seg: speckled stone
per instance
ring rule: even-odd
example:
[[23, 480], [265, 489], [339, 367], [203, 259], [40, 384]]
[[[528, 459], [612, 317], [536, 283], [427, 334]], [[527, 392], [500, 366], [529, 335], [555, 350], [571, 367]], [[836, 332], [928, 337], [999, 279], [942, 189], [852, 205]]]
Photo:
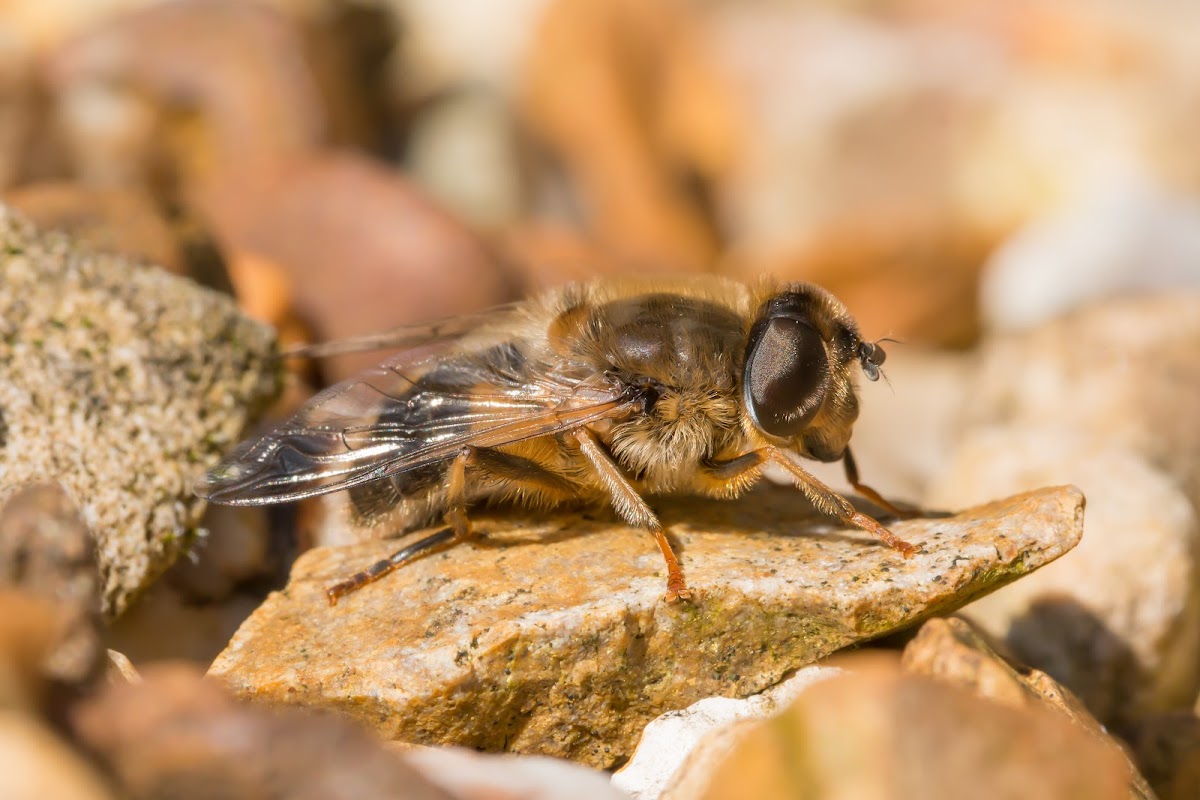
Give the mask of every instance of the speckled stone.
[[907, 521], [891, 526], [920, 550], [908, 561], [862, 532], [842, 530], [816, 514], [794, 489], [769, 486], [734, 502], [681, 499], [655, 501], [699, 598], [694, 604], [663, 603], [665, 568], [650, 536], [637, 530], [568, 513], [547, 518], [476, 520], [479, 540], [418, 561], [329, 607], [323, 589], [397, 547], [394, 541], [312, 550], [297, 561], [288, 587], [272, 595], [244, 624], [210, 670], [246, 699], [335, 709], [360, 719], [389, 739], [555, 755], [606, 768], [630, 753], [648, 720], [712, 695], [746, 696], [778, 682], [786, 673], [849, 644], [891, 631], [933, 613], [946, 611], [1059, 557], [1081, 537], [1083, 497], [1072, 487], [1044, 489], [968, 510], [953, 518]]
[[191, 494], [191, 483], [239, 438], [249, 418], [278, 392], [278, 378], [272, 361], [273, 335], [269, 329], [240, 315], [231, 299], [154, 268], [135, 265], [121, 257], [84, 252], [62, 234], [40, 234], [13, 212], [0, 205], [0, 501], [25, 484], [55, 479], [67, 490], [96, 539], [103, 612], [113, 617], [124, 609], [133, 595], [167, 567], [195, 536], [203, 504]]

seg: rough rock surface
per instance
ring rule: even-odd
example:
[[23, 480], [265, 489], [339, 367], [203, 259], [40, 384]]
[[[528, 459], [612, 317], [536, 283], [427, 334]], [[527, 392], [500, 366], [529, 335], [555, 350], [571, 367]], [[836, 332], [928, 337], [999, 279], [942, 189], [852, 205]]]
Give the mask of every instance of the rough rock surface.
[[396, 543], [380, 542], [310, 551], [296, 563], [289, 587], [273, 595], [252, 615], [210, 669], [242, 696], [268, 702], [338, 709], [368, 723], [387, 738], [562, 756], [605, 767], [629, 754], [648, 720], [711, 695], [744, 696], [773, 685], [788, 672], [848, 644], [882, 634], [930, 614], [950, 610], [1059, 556], [1078, 543], [1082, 530], [1082, 496], [1072, 487], [1045, 489], [969, 510], [955, 518], [915, 520], [891, 526], [920, 549], [909, 561], [860, 532], [840, 530], [816, 514], [795, 490], [774, 486], [733, 502], [674, 499], [658, 501], [699, 601], [675, 606], [662, 602], [665, 569], [645, 532], [570, 514], [538, 519], [479, 519], [480, 540], [415, 562], [329, 608], [323, 588], [395, 549]]
[[894, 664], [859, 656], [843, 674], [809, 688], [785, 712], [746, 731], [731, 754], [718, 765], [706, 787], [687, 796], [699, 800], [757, 800], [865, 798], [940, 800], [1128, 800], [1128, 768], [1118, 752], [1052, 711], [1036, 708], [1014, 709], [980, 698], [966, 690], [897, 670]]
[[268, 358], [272, 348], [271, 331], [240, 316], [231, 300], [157, 269], [136, 266], [119, 257], [84, 253], [62, 235], [42, 235], [13, 213], [0, 206], [0, 499], [26, 483], [57, 479], [68, 491], [96, 538], [104, 613], [119, 614], [133, 595], [170, 564], [195, 536], [202, 503], [191, 494], [191, 482], [239, 437], [248, 417], [277, 393], [277, 378]]

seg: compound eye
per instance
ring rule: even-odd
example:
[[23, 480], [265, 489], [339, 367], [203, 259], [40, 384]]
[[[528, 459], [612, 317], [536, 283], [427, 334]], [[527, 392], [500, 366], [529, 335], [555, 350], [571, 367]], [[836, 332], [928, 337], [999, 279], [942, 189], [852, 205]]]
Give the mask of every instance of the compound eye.
[[744, 394], [750, 412], [757, 426], [767, 434], [781, 438], [794, 438], [804, 430], [821, 407], [829, 380], [828, 356], [820, 336], [814, 328], [802, 320], [789, 317], [776, 317], [759, 324], [750, 341], [744, 374]]

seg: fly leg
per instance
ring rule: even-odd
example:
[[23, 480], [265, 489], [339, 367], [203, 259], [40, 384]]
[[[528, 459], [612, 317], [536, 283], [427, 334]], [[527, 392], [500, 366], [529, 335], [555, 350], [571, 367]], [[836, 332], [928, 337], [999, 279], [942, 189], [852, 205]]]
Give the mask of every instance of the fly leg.
[[858, 494], [868, 499], [897, 517], [901, 519], [910, 519], [920, 516], [918, 512], [901, 509], [890, 502], [872, 488], [860, 482], [858, 468], [851, 451], [847, 446], [843, 456], [843, 462], [847, 480]]
[[654, 512], [625, 477], [618, 466], [589, 430], [581, 428], [570, 434], [600, 479], [608, 493], [615, 511], [628, 525], [648, 529], [654, 537], [662, 554], [668, 570], [667, 591], [664, 599], [668, 602], [692, 599], [692, 591], [688, 588], [678, 560], [665, 533], [664, 529]]
[[397, 551], [388, 557], [380, 560], [340, 582], [328, 587], [325, 592], [330, 606], [336, 605], [340, 598], [381, 578], [420, 555], [439, 548], [448, 543], [454, 542], [456, 538], [452, 528], [446, 527]]
[[800, 489], [819, 510], [836, 517], [849, 524], [871, 533], [906, 557], [910, 557], [916, 551], [913, 545], [897, 537], [873, 518], [856, 510], [849, 502], [805, 470], [783, 451], [773, 446], [764, 448], [766, 458], [777, 464], [786, 470]]
[[[718, 496], [733, 497], [740, 493], [758, 478], [762, 468], [767, 461], [773, 461], [785, 469], [796, 484], [821, 512], [835, 516], [847, 523], [872, 533], [908, 558], [914, 551], [913, 546], [897, 537], [870, 516], [858, 512], [850, 503], [797, 464], [780, 449], [773, 447], [765, 447], [728, 460], [707, 462], [697, 473], [702, 491]], [[855, 488], [874, 501], [891, 510], [892, 506], [880, 498], [877, 493], [857, 482], [857, 472], [849, 473], [854, 467], [853, 457], [846, 450], [848, 476]]]
[[469, 539], [474, 535], [467, 512], [467, 469], [471, 469], [475, 477], [489, 477], [507, 482], [517, 488], [558, 497], [570, 496], [577, 493], [577, 486], [568, 479], [550, 471], [534, 461], [489, 448], [463, 447], [451, 463], [447, 476], [445, 521], [446, 527], [401, 549], [345, 580], [327, 588], [325, 593], [331, 606], [340, 598], [379, 579], [419, 556], [447, 545]]

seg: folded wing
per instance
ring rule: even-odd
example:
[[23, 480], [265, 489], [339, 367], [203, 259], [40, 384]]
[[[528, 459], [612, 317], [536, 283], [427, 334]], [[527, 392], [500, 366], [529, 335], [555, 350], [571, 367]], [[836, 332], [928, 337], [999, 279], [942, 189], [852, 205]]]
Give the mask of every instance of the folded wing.
[[258, 505], [290, 501], [341, 490], [449, 459], [465, 446], [499, 446], [575, 428], [606, 418], [627, 414], [636, 407], [637, 399], [595, 374], [539, 361], [525, 353], [518, 343], [499, 343], [482, 352], [460, 354], [445, 360], [412, 362], [403, 354], [313, 397], [295, 416], [263, 436], [243, 443], [195, 485], [197, 494], [219, 504]]

